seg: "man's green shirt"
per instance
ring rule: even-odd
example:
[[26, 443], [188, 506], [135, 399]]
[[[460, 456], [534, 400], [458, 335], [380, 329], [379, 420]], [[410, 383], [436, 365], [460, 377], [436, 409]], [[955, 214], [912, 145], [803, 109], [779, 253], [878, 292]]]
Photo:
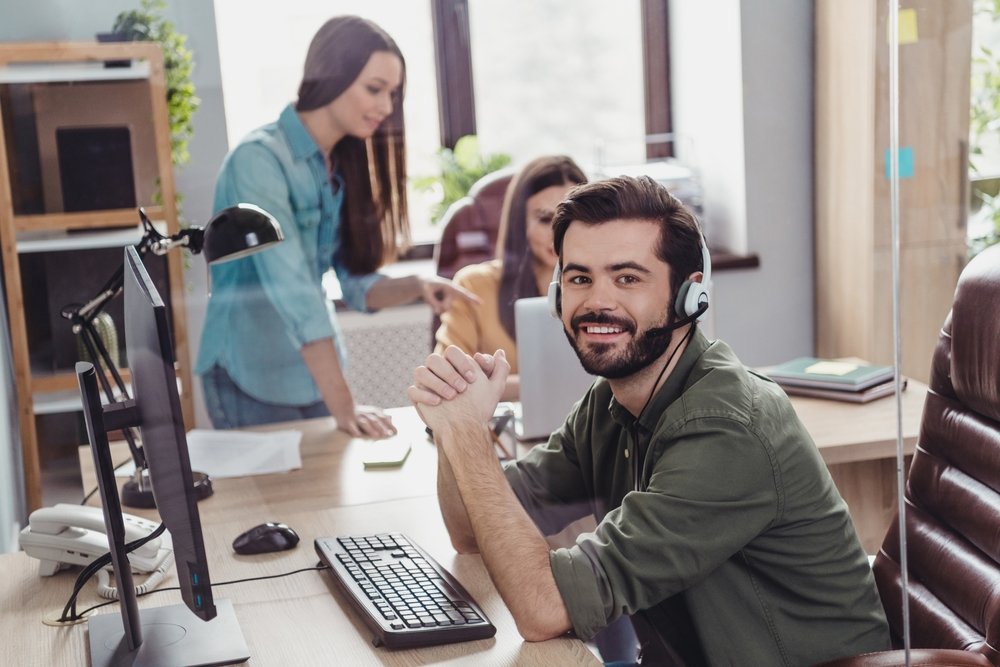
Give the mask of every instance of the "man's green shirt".
[[[697, 330], [664, 385], [654, 396], [638, 421], [616, 401], [606, 380], [597, 381], [550, 440], [504, 471], [515, 493], [542, 531], [552, 535], [574, 519], [591, 513], [600, 521], [595, 532], [580, 535], [572, 547], [553, 550], [549, 560], [578, 637], [589, 638], [621, 614], [637, 614], [662, 637], [677, 631], [675, 605], [684, 605], [705, 658], [712, 665], [809, 665], [826, 659], [890, 648], [888, 628], [867, 559], [843, 502], [815, 445], [779, 386], [745, 368], [725, 343], [708, 341]], [[641, 462], [638, 482], [633, 470]]]

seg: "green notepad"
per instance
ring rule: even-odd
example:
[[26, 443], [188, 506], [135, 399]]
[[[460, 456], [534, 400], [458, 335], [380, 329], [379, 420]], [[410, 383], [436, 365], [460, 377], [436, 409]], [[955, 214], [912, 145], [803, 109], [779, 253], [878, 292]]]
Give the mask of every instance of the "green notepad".
[[764, 372], [780, 385], [810, 387], [850, 392], [859, 391], [894, 378], [893, 366], [856, 363], [810, 357], [800, 357], [768, 369]]

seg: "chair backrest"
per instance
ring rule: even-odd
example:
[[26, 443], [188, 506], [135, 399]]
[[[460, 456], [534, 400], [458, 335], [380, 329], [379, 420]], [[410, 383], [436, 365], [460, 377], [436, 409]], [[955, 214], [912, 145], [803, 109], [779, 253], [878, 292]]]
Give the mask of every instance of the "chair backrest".
[[[911, 645], [915, 648], [950, 648], [979, 652], [995, 665], [1000, 665], [1000, 449], [1000, 246], [994, 246], [975, 257], [961, 273], [950, 314], [945, 320], [933, 358], [929, 392], [926, 399], [917, 449], [908, 472], [905, 496]], [[875, 577], [895, 641], [899, 640], [903, 628], [898, 526], [895, 520], [874, 563]]]
[[450, 279], [461, 268], [467, 265], [490, 260], [496, 256], [495, 249], [503, 202], [508, 185], [515, 172], [513, 168], [505, 168], [486, 175], [474, 184], [467, 195], [450, 206], [441, 220], [443, 227], [440, 241], [435, 248], [434, 258], [437, 274]]

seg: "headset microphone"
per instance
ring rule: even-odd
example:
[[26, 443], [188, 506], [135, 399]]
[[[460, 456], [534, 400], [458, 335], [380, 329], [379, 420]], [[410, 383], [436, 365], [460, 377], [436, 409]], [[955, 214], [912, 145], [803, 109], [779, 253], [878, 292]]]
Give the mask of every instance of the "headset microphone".
[[709, 307], [707, 301], [702, 301], [695, 312], [680, 319], [665, 327], [656, 327], [648, 329], [643, 335], [648, 337], [668, 335], [675, 330], [697, 320], [700, 316], [706, 312]]

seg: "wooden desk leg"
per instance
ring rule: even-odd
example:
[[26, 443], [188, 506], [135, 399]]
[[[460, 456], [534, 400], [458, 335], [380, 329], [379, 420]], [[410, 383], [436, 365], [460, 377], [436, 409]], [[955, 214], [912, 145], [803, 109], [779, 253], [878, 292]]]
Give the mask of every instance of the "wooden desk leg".
[[[829, 465], [829, 470], [837, 487], [849, 508], [851, 516], [863, 547], [868, 554], [876, 554], [880, 548], [890, 523], [895, 519], [897, 507], [896, 492], [896, 463], [894, 459], [880, 459], [876, 460]], [[911, 457], [907, 457], [906, 461], [907, 469]]]

